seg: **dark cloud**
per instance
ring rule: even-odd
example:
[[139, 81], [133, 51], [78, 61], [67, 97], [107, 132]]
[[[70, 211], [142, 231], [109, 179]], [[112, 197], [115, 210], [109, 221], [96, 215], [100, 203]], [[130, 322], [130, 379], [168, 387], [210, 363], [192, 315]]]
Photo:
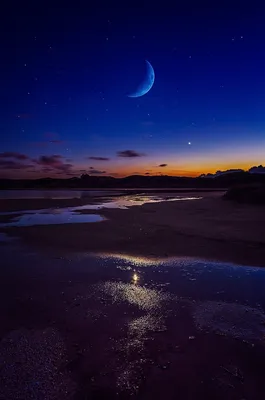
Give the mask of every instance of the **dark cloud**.
[[63, 157], [60, 155], [55, 155], [47, 156], [44, 155], [39, 157], [39, 159], [35, 160], [34, 160], [36, 164], [49, 168], [56, 170], [63, 171], [61, 172], [69, 173], [73, 166], [73, 165], [69, 163], [65, 163]]
[[12, 158], [18, 160], [27, 160], [30, 158], [26, 155], [21, 153], [15, 152], [2, 152], [4, 153], [0, 153], [0, 158], [3, 159], [8, 158]]
[[250, 168], [248, 172], [253, 173], [265, 173], [265, 167], [262, 165], [258, 165], [260, 166], [254, 166]]
[[242, 169], [231, 169], [223, 171], [219, 170], [214, 173], [215, 174], [210, 173], [206, 174], [201, 174], [200, 177], [214, 178], [219, 176], [226, 175], [234, 173], [244, 172], [244, 170]]
[[0, 169], [3, 170], [24, 170], [30, 168], [34, 165], [27, 163], [22, 162], [24, 161], [28, 161], [31, 159], [26, 155], [21, 153], [15, 152], [2, 152], [4, 153], [0, 153]]
[[106, 157], [102, 157], [90, 156], [92, 157], [88, 157], [88, 159], [98, 161], [109, 161], [110, 159]]
[[39, 159], [36, 160], [36, 163], [40, 165], [50, 165], [52, 166], [62, 162], [62, 156], [60, 155], [56, 155], [48, 156], [42, 155], [44, 156], [40, 156]]
[[21, 162], [12, 160], [8, 160], [2, 159], [0, 161], [0, 169], [13, 170], [20, 170], [25, 169], [32, 168], [32, 164], [25, 164]]
[[150, 173], [148, 172], [146, 172], [145, 175], [150, 175]]
[[165, 167], [169, 164], [167, 164], [163, 163], [165, 164], [160, 164], [159, 167]]
[[134, 150], [125, 150], [123, 151], [118, 151], [117, 154], [118, 157], [131, 158], [139, 157], [146, 156], [144, 155], [146, 154], [137, 152]]

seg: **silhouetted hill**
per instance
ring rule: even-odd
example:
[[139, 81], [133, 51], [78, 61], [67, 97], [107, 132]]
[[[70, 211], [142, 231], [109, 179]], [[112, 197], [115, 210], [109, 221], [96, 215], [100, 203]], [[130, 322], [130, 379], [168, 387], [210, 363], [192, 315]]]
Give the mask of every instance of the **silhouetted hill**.
[[122, 178], [116, 178], [109, 176], [96, 176], [84, 175], [67, 179], [61, 179], [45, 178], [33, 180], [22, 180], [0, 179], [0, 189], [42, 189], [79, 188], [160, 188], [228, 188], [237, 185], [243, 185], [257, 183], [261, 183], [265, 184], [265, 173], [253, 173], [241, 171], [235, 172], [231, 172], [227, 173], [222, 173], [214, 175], [206, 175], [194, 178], [188, 177], [162, 176], [150, 176], [134, 175]]
[[229, 188], [225, 195], [224, 194], [224, 199], [229, 200], [235, 201], [239, 203], [243, 203], [256, 204], [265, 205], [265, 184], [255, 183], [254, 184], [244, 185], [240, 185], [235, 187]]

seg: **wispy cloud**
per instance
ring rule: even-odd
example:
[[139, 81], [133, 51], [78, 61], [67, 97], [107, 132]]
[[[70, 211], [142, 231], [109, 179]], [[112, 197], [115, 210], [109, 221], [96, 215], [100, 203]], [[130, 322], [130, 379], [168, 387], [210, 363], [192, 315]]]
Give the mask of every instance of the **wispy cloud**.
[[109, 161], [110, 159], [111, 158], [103, 157], [90, 156], [89, 158], [88, 156], [88, 159], [98, 161]]
[[12, 158], [18, 160], [27, 160], [30, 158], [26, 155], [21, 153], [15, 152], [2, 152], [4, 153], [0, 153], [0, 157], [1, 159]]
[[169, 164], [165, 164], [166, 163], [163, 164], [161, 164], [157, 167], [165, 167]]
[[3, 170], [24, 170], [30, 168], [32, 168], [32, 164], [27, 164], [20, 162], [16, 160], [12, 160], [2, 159], [0, 161], [0, 169]]
[[53, 169], [62, 171], [66, 173], [71, 171], [70, 170], [72, 169], [73, 165], [69, 163], [65, 163], [64, 158], [60, 155], [54, 155], [48, 156], [42, 155], [44, 156], [40, 156], [38, 159], [34, 160], [35, 163], [41, 166], [43, 166], [47, 168], [51, 168]]
[[124, 150], [122, 151], [118, 151], [117, 154], [118, 157], [128, 158], [132, 158], [145, 156], [145, 154], [144, 153], [140, 153], [134, 150]]

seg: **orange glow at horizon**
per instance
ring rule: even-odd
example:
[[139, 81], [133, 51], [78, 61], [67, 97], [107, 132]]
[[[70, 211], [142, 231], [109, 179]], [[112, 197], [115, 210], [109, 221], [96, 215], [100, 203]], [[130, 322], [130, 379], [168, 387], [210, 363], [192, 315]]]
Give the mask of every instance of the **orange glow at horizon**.
[[[219, 163], [211, 164], [208, 160], [204, 163], [183, 165], [183, 169], [178, 166], [169, 165], [166, 167], [150, 167], [150, 165], [142, 165], [137, 167], [137, 165], [114, 168], [110, 166], [110, 168], [106, 168], [106, 173], [104, 174], [95, 175], [91, 174], [91, 176], [112, 176], [118, 178], [120, 178], [132, 175], [155, 176], [167, 175], [168, 176], [174, 176], [197, 177], [202, 174], [215, 173], [220, 170], [223, 171], [233, 169], [242, 169], [246, 171], [254, 166], [261, 165], [263, 161], [255, 162], [242, 162], [244, 163], [236, 162]], [[3, 172], [5, 173], [5, 178], [14, 179], [36, 179], [46, 177], [61, 179], [69, 178], [72, 176], [66, 175], [59, 175], [55, 173], [47, 173], [47, 174], [37, 171], [33, 173], [21, 170], [22, 171], [10, 171], [8, 170]], [[85, 170], [84, 166], [73, 167], [73, 176], [81, 176], [80, 168]], [[87, 173], [89, 176], [89, 169], [87, 169]]]

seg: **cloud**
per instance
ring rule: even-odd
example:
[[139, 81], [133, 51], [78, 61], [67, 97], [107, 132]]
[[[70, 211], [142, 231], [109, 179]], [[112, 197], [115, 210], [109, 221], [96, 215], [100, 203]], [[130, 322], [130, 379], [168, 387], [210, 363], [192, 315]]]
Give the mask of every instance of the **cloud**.
[[265, 173], [265, 167], [262, 165], [258, 165], [260, 166], [254, 166], [250, 168], [248, 172], [251, 173]]
[[100, 157], [90, 156], [92, 157], [88, 157], [88, 159], [98, 161], [109, 161], [110, 159], [106, 157]]
[[145, 175], [150, 175], [150, 173], [148, 172], [146, 172]]
[[125, 150], [123, 151], [118, 151], [117, 154], [118, 157], [128, 158], [132, 158], [145, 156], [145, 154], [143, 153], [139, 153], [133, 150]]
[[214, 173], [215, 174], [210, 173], [206, 174], [201, 174], [199, 177], [205, 178], [203, 177], [212, 178], [213, 178], [224, 175], [228, 175], [228, 174], [244, 172], [244, 170], [242, 169], [231, 169], [223, 171], [219, 170]]
[[91, 166], [88, 173], [91, 174], [99, 175], [107, 173], [105, 172], [107, 171], [103, 171], [95, 169], [92, 167]]
[[73, 166], [73, 165], [69, 163], [65, 163], [63, 157], [60, 155], [54, 155], [48, 156], [42, 155], [44, 156], [40, 156], [37, 160], [34, 160], [35, 163], [39, 165], [44, 167], [49, 168], [56, 170], [62, 171], [66, 173], [69, 173]]
[[31, 159], [26, 155], [21, 153], [15, 152], [2, 152], [4, 153], [0, 153], [0, 169], [3, 170], [24, 170], [30, 168], [34, 165], [28, 163], [24, 163], [23, 161], [27, 161]]
[[12, 158], [18, 160], [27, 160], [30, 158], [26, 155], [21, 153], [15, 152], [2, 152], [4, 153], [0, 153], [0, 158], [3, 159], [8, 158]]
[[32, 168], [32, 164], [25, 164], [21, 162], [13, 160], [9, 160], [1, 159], [0, 162], [0, 169], [15, 170], [20, 170], [25, 169]]
[[157, 167], [165, 167], [169, 164], [165, 164], [166, 163], [163, 164], [161, 164]]

